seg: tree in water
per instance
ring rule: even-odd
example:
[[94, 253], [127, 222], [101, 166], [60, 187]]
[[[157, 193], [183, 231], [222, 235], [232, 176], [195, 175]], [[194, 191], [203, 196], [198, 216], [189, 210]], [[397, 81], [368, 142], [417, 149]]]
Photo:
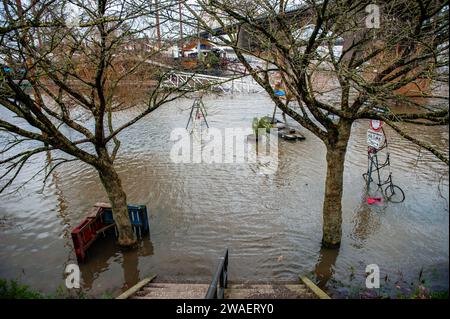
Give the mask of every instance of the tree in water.
[[[67, 1], [63, 0], [43, 1], [23, 1], [2, 1], [0, 9], [2, 24], [0, 31], [0, 57], [2, 64], [0, 71], [0, 130], [4, 146], [0, 152], [0, 192], [11, 186], [25, 164], [36, 155], [45, 152], [58, 154], [43, 170], [49, 168], [45, 180], [55, 168], [65, 163], [79, 160], [95, 168], [111, 204], [119, 235], [118, 243], [123, 246], [132, 246], [137, 242], [128, 217], [126, 193], [114, 165], [120, 146], [119, 134], [126, 129], [159, 107], [186, 94], [187, 90], [160, 88], [167, 72], [160, 68], [161, 63], [149, 63], [159, 58], [166, 45], [151, 40], [145, 35], [155, 30], [154, 11], [148, 1], [101, 0], [97, 1]], [[135, 107], [136, 115], [128, 121], [115, 123], [113, 119], [113, 111]], [[164, 10], [160, 9], [158, 13], [161, 23], [166, 20]]]
[[[406, 125], [418, 127], [425, 125], [448, 125], [448, 95], [439, 92], [437, 88], [448, 85], [448, 2], [431, 0], [400, 0], [379, 2], [379, 6], [368, 5], [366, 1], [305, 1], [300, 4], [296, 1], [257, 0], [249, 2], [236, 1], [198, 0], [196, 4], [184, 4], [192, 18], [192, 27], [200, 22], [201, 28], [209, 32], [216, 43], [232, 47], [237, 57], [254, 79], [262, 86], [279, 109], [317, 136], [325, 144], [327, 169], [323, 207], [323, 247], [336, 247], [340, 245], [342, 234], [342, 200], [345, 157], [353, 123], [363, 119], [380, 119], [402, 137], [429, 151], [448, 164], [448, 156], [426, 141], [426, 136], [410, 133]], [[270, 79], [275, 74], [281, 74], [283, 84], [293, 97], [291, 103], [284, 103], [274, 92]]]

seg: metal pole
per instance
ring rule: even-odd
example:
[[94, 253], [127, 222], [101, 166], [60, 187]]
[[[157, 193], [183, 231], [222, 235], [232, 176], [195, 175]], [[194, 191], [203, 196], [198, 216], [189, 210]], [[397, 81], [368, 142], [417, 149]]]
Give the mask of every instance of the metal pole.
[[194, 102], [191, 108], [191, 110], [190, 115], [186, 126], [186, 130], [188, 128], [190, 121], [192, 117], [193, 109], [194, 111], [194, 106], [196, 102], [196, 100], [194, 100]]

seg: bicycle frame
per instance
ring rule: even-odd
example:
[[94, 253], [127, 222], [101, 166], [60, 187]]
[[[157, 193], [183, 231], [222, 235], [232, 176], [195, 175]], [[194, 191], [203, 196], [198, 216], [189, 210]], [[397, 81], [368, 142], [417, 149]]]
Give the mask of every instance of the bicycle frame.
[[[385, 141], [383, 145], [378, 149], [368, 146], [368, 167], [367, 172], [363, 174], [363, 178], [366, 179], [366, 189], [368, 196], [370, 193], [370, 186], [371, 182], [375, 181], [372, 176], [376, 171], [376, 175], [377, 181], [376, 180], [377, 190], [381, 190], [384, 198], [391, 200], [391, 197], [395, 194], [401, 194], [402, 198], [401, 200], [396, 202], [402, 202], [405, 198], [403, 190], [398, 186], [393, 184], [392, 177], [392, 173], [390, 170], [390, 154], [388, 150], [388, 144], [386, 136]], [[378, 152], [386, 148], [386, 159], [384, 163], [380, 163], [378, 159]], [[380, 171], [387, 166], [389, 167], [389, 174], [386, 180], [382, 181]], [[383, 185], [388, 185], [384, 191], [383, 189]], [[398, 187], [398, 192], [394, 191]], [[382, 129], [384, 136], [384, 129]]]
[[[384, 149], [388, 149], [388, 144], [386, 136], [385, 139], [384, 144], [378, 149], [368, 146], [368, 168], [367, 172], [363, 174], [363, 178], [367, 178], [366, 187], [368, 193], [370, 190], [370, 183], [375, 180], [371, 177], [375, 170], [378, 180], [377, 185], [380, 189], [382, 186], [392, 182], [391, 172], [385, 182], [381, 182], [381, 175], [380, 173], [381, 169], [387, 166], [390, 166], [390, 155], [388, 151], [387, 152], [386, 159], [384, 163], [380, 164], [378, 160], [378, 152]], [[384, 136], [384, 129], [382, 129]]]

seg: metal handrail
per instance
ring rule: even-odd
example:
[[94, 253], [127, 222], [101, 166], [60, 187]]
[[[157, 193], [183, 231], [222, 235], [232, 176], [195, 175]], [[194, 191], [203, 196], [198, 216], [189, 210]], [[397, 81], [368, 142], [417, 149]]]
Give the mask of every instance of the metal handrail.
[[205, 299], [224, 299], [224, 292], [227, 287], [228, 271], [228, 249], [226, 249], [224, 256], [219, 258], [219, 262], [217, 268], [210, 285], [206, 294]]

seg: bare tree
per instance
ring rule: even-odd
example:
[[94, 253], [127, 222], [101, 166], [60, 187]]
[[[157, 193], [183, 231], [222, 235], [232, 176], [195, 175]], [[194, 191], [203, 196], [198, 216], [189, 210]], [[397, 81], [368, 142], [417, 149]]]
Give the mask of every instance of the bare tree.
[[[170, 43], [169, 39], [153, 41], [152, 36], [158, 26], [155, 22], [155, 14], [149, 1], [101, 0], [97, 1], [81, 0], [23, 1], [4, 0], [0, 9], [1, 28], [0, 37], [0, 129], [5, 145], [0, 152], [0, 192], [11, 186], [23, 167], [34, 156], [43, 152], [56, 153], [46, 177], [57, 167], [69, 161], [81, 160], [95, 168], [110, 200], [119, 235], [119, 245], [132, 246], [136, 239], [128, 218], [126, 195], [113, 163], [120, 148], [119, 133], [126, 129], [159, 107], [187, 93], [179, 88], [168, 89], [161, 87], [167, 71], [160, 61], [162, 52]], [[139, 105], [140, 114], [125, 123], [114, 124], [112, 112], [116, 110]], [[158, 18], [162, 25], [166, 20], [165, 10], [171, 10], [176, 1], [159, 1]], [[30, 145], [30, 141], [39, 142]]]
[[[408, 134], [402, 123], [414, 125], [448, 125], [448, 95], [435, 93], [434, 86], [448, 85], [448, 1], [424, 0], [406, 1], [402, 0], [386, 1], [377, 1], [378, 6], [373, 7], [369, 1], [326, 0], [288, 1], [265, 0], [241, 1], [198, 0], [196, 4], [185, 4], [192, 18], [192, 25], [200, 21], [201, 27], [212, 35], [211, 41], [230, 46], [253, 77], [266, 91], [278, 108], [321, 139], [326, 146], [327, 170], [323, 208], [323, 246], [337, 247], [341, 241], [343, 177], [345, 156], [353, 122], [360, 119], [378, 119], [384, 121], [403, 137], [429, 151], [448, 164], [448, 157], [426, 141], [426, 136]], [[292, 100], [288, 103], [273, 93], [273, 73], [278, 73], [288, 94]], [[342, 52], [335, 52], [338, 43], [343, 43]], [[259, 66], [251, 62], [256, 59], [262, 62]], [[207, 14], [209, 19], [204, 19], [199, 12]], [[216, 28], [211, 27], [211, 19], [215, 21]], [[379, 11], [380, 26], [376, 25]]]

